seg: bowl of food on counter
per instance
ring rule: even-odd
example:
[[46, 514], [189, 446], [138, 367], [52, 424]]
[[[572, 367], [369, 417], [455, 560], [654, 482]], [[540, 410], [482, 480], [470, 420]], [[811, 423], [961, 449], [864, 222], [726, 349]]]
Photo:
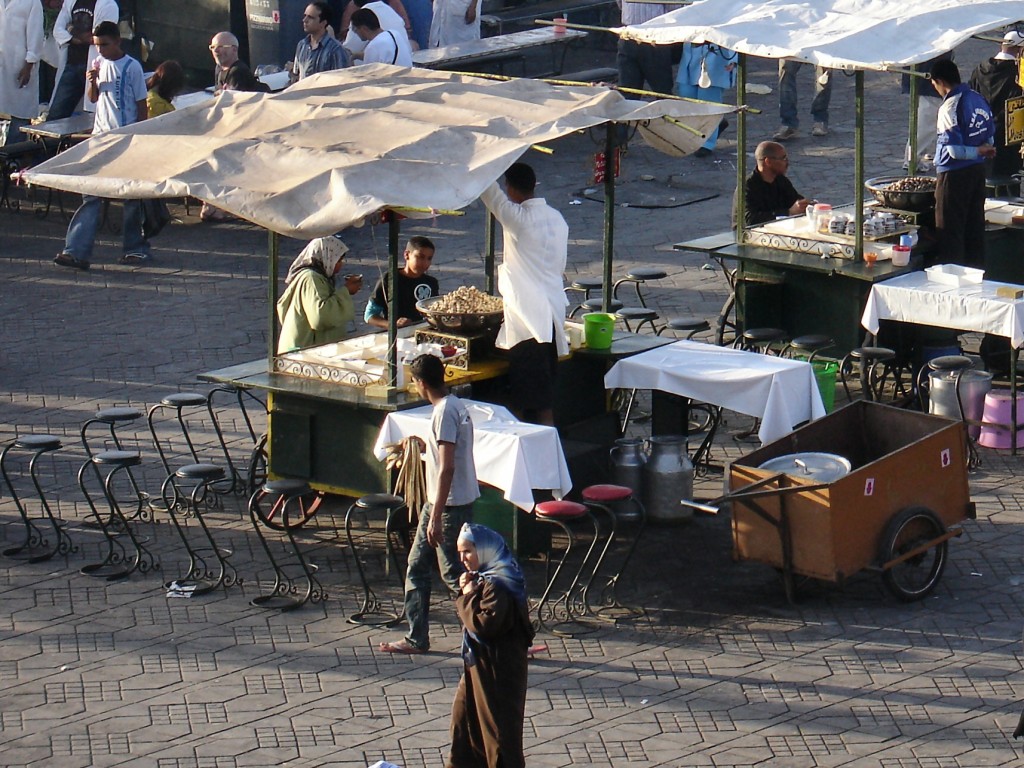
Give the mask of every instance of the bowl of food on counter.
[[936, 178], [932, 176], [880, 176], [865, 181], [865, 187], [882, 206], [898, 210], [918, 213], [926, 211], [934, 207], [935, 199]]
[[416, 305], [431, 327], [440, 332], [452, 333], [460, 335], [475, 335], [485, 333], [495, 336], [504, 319], [502, 299], [498, 296], [489, 295], [473, 287], [461, 286], [450, 293], [418, 301]]

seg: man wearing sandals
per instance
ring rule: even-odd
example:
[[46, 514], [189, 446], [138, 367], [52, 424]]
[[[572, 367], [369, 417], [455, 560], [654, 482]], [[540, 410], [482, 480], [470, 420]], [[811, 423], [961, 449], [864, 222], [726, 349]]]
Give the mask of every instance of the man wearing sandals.
[[411, 362], [410, 372], [419, 394], [431, 403], [433, 410], [426, 462], [426, 485], [428, 502], [420, 512], [420, 519], [409, 554], [405, 588], [405, 611], [410, 630], [402, 641], [379, 643], [379, 651], [388, 653], [421, 654], [429, 650], [429, 614], [433, 565], [435, 559], [445, 583], [454, 595], [460, 591], [459, 579], [464, 570], [458, 553], [457, 538], [464, 522], [472, 522], [472, 507], [479, 494], [473, 454], [473, 424], [465, 405], [457, 397], [450, 395], [446, 386], [444, 365], [438, 357], [423, 353]]
[[[140, 63], [122, 51], [118, 24], [105, 20], [93, 30], [93, 42], [100, 54], [91, 64], [87, 74], [87, 98], [96, 105], [93, 135], [147, 119], [147, 85]], [[55, 265], [83, 270], [89, 269], [95, 239], [101, 218], [103, 199], [83, 194], [82, 203], [74, 215], [68, 229], [64, 249], [54, 259]], [[150, 258], [150, 246], [143, 233], [143, 202], [136, 200], [125, 200], [124, 207], [122, 264], [136, 264]]]

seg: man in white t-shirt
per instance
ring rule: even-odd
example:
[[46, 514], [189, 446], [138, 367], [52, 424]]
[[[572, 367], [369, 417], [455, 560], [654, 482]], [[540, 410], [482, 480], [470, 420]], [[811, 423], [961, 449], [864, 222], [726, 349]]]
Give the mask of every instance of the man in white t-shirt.
[[[118, 25], [110, 20], [97, 25], [93, 33], [93, 43], [100, 53], [86, 72], [87, 81], [86, 98], [96, 106], [93, 134], [98, 134], [141, 121], [148, 118], [146, 83], [141, 64], [123, 52]], [[64, 248], [54, 260], [55, 265], [83, 270], [89, 269], [95, 238], [99, 226], [103, 199], [84, 194], [82, 203], [74, 215], [68, 229]], [[124, 207], [122, 264], [135, 265], [149, 259], [150, 247], [143, 233], [143, 216], [141, 200], [125, 200]]]
[[[407, 20], [384, 0], [354, 0], [357, 9], [364, 8], [371, 10], [377, 18], [381, 30], [394, 32], [396, 36], [400, 34], [409, 39]], [[349, 54], [350, 59], [360, 59], [367, 43], [356, 33], [350, 18], [348, 25], [347, 34], [342, 44]]]
[[366, 44], [362, 57], [362, 61], [356, 60], [355, 64], [383, 63], [412, 68], [412, 51], [405, 33], [382, 29], [376, 15], [367, 8], [361, 8], [352, 15], [352, 26], [356, 33]]

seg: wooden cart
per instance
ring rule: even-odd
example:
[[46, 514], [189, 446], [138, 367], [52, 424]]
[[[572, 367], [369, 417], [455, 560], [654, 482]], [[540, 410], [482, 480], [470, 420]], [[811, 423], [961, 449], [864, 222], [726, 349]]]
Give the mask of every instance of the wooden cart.
[[[946, 565], [948, 540], [962, 532], [959, 522], [976, 516], [967, 485], [966, 436], [964, 423], [860, 400], [802, 428], [730, 464], [725, 500], [731, 502], [734, 558], [766, 563], [782, 570], [788, 600], [794, 598], [794, 576], [805, 576], [838, 583], [864, 569], [879, 571], [887, 587], [901, 600], [912, 601], [925, 597], [936, 587]], [[818, 484], [800, 477], [757, 468], [773, 457], [808, 451], [836, 453], [851, 460], [851, 473], [830, 483]]]

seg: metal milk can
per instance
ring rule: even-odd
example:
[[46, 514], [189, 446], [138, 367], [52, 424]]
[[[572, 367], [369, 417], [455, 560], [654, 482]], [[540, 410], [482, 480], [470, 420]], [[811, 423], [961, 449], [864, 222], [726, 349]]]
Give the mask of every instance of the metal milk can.
[[647, 461], [647, 457], [643, 450], [644, 440], [637, 438], [622, 438], [615, 440], [615, 445], [609, 452], [611, 471], [611, 483], [631, 488], [635, 497], [643, 503], [643, 469]]
[[644, 489], [644, 502], [648, 520], [664, 523], [686, 522], [692, 515], [692, 510], [679, 504], [682, 499], [692, 500], [694, 469], [687, 453], [687, 437], [680, 435], [660, 435], [649, 438], [650, 454], [643, 469]]

